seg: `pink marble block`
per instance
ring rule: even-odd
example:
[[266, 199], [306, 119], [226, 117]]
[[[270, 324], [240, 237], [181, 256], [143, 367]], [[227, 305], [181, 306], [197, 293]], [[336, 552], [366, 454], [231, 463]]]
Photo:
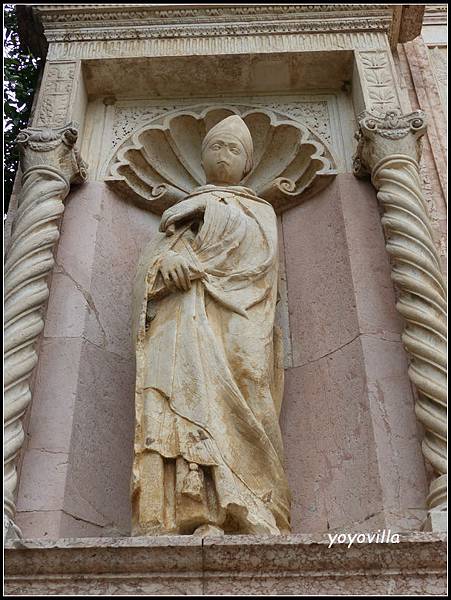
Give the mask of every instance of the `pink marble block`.
[[406, 530], [419, 528], [424, 512], [427, 484], [412, 393], [407, 373], [407, 359], [400, 340], [402, 325], [395, 308], [395, 297], [375, 193], [369, 183], [359, 181], [349, 174], [342, 174], [321, 194], [283, 216], [283, 227], [290, 326], [293, 354], [293, 368], [287, 369], [284, 401], [281, 420], [286, 452], [286, 464], [293, 497], [292, 516], [293, 532], [312, 532], [334, 530], [368, 530], [387, 526]]
[[28, 434], [28, 445], [24, 453], [22, 476], [19, 484], [17, 521], [25, 537], [50, 537], [106, 535], [127, 535], [130, 530], [129, 484], [133, 454], [135, 361], [130, 329], [133, 281], [137, 262], [143, 246], [157, 229], [159, 219], [117, 197], [104, 184], [92, 182], [73, 190], [67, 200], [62, 225], [35, 382]]

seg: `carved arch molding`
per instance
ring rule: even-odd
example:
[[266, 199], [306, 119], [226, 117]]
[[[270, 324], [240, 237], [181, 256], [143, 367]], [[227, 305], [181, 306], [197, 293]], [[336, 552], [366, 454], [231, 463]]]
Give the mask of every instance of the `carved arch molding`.
[[135, 202], [147, 210], [159, 215], [167, 208], [185, 197], [195, 188], [205, 184], [205, 179], [201, 166], [201, 143], [208, 130], [221, 120], [235, 113], [242, 117], [250, 130], [254, 144], [254, 167], [242, 182], [272, 204], [277, 213], [300, 204], [326, 187], [337, 173], [335, 160], [326, 142], [308, 126], [281, 113], [255, 106], [208, 105], [195, 105], [161, 115], [146, 122], [128, 136], [116, 150], [108, 165], [105, 181], [122, 196]]

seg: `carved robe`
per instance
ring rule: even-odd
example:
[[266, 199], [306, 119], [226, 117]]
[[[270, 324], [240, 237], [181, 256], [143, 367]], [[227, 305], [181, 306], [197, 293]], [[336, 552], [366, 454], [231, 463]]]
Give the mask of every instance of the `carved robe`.
[[[135, 327], [137, 357], [135, 454], [132, 487], [133, 509], [133, 534], [138, 535], [192, 533], [200, 524], [209, 523], [221, 527], [226, 533], [273, 534], [289, 532], [290, 495], [284, 471], [282, 439], [278, 422], [283, 390], [282, 344], [279, 334], [274, 335], [274, 318], [277, 295], [277, 222], [272, 206], [242, 186], [220, 187], [208, 185], [194, 191], [191, 196], [207, 194], [206, 210], [201, 221], [179, 224], [173, 236], [157, 234], [141, 256], [135, 287]], [[169, 249], [182, 254], [199, 276], [188, 291], [167, 291], [159, 271], [160, 261]]]

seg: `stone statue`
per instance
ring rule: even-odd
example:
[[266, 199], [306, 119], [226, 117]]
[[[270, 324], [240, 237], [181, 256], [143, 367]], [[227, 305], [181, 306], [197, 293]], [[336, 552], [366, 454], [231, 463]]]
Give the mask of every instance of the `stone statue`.
[[180, 534], [285, 534], [290, 532], [290, 495], [283, 466], [283, 447], [278, 419], [283, 395], [283, 370], [281, 338], [274, 326], [278, 279], [277, 222], [273, 207], [250, 189], [238, 184], [253, 166], [253, 142], [247, 126], [239, 116], [234, 115], [222, 120], [207, 133], [202, 145], [202, 164], [208, 182], [164, 212], [161, 219], [160, 231], [146, 248], [140, 260], [135, 287], [135, 332], [137, 361], [135, 454], [132, 487], [133, 535]]

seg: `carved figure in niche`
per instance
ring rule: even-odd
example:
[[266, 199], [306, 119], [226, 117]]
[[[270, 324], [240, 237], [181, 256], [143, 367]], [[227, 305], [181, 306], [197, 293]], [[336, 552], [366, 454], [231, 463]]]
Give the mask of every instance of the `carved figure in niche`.
[[202, 163], [208, 182], [162, 214], [159, 232], [146, 248], [140, 260], [135, 287], [137, 358], [135, 452], [132, 487], [133, 535], [178, 534], [276, 534], [289, 532], [290, 495], [283, 466], [283, 449], [279, 421], [283, 389], [282, 342], [274, 324], [278, 277], [277, 222], [273, 207], [250, 189], [239, 185], [253, 165], [253, 142], [247, 126], [239, 116], [233, 115], [220, 122], [207, 133], [202, 146]]

